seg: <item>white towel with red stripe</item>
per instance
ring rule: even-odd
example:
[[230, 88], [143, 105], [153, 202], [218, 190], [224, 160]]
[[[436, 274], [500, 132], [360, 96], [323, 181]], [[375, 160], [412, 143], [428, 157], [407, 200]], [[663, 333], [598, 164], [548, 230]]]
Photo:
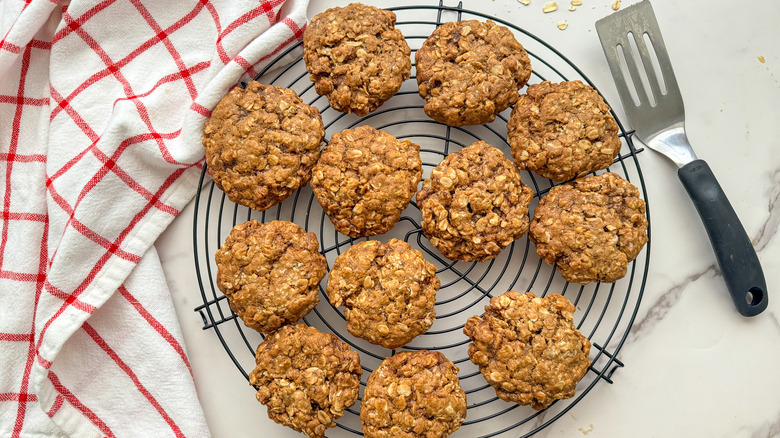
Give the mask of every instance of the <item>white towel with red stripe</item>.
[[230, 87], [249, 78], [285, 46], [300, 39], [306, 22], [307, 0], [105, 0], [101, 1], [1, 0], [0, 5], [0, 207], [0, 437], [36, 436], [203, 437], [209, 434], [196, 392], [177, 319], [153, 242], [194, 195], [204, 159], [200, 133], [210, 110]]

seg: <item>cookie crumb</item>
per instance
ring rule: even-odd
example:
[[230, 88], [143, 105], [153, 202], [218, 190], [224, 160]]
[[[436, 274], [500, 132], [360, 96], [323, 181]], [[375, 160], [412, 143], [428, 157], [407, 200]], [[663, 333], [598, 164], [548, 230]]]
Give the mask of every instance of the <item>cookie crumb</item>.
[[763, 64], [764, 62], [765, 64], [765, 60], [764, 56], [760, 56], [760, 54], [757, 58], [759, 62]]
[[573, 12], [574, 10], [575, 12], [576, 8], [575, 6], [570, 6], [568, 9], [568, 10]]
[[528, 6], [530, 4], [530, 0], [518, 0], [518, 2], [526, 6]]
[[582, 1], [580, 0], [572, 0], [571, 3], [572, 6], [580, 6], [582, 5]]
[[558, 6], [556, 2], [548, 2], [550, 3], [546, 3], [543, 7], [543, 11], [544, 13], [548, 13], [553, 12], [557, 10]]
[[616, 0], [612, 5], [612, 9], [615, 11], [617, 11], [618, 10], [620, 6], [621, 0]]
[[557, 24], [557, 27], [561, 30], [565, 30], [568, 26], [568, 24], [566, 20], [563, 20]]

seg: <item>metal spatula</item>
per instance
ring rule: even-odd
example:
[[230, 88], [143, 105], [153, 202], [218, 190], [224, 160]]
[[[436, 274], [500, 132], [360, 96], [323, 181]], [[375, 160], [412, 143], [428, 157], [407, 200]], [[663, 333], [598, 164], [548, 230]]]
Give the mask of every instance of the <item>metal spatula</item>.
[[[645, 0], [597, 21], [596, 28], [621, 100], [629, 120], [639, 139], [650, 148], [665, 155], [677, 164], [679, 177], [698, 211], [708, 234], [730, 294], [739, 312], [746, 316], [755, 316], [767, 308], [768, 300], [764, 275], [756, 253], [735, 212], [706, 162], [697, 158], [687, 139], [684, 126], [684, 105], [650, 1]], [[652, 53], [658, 61], [653, 60]]]

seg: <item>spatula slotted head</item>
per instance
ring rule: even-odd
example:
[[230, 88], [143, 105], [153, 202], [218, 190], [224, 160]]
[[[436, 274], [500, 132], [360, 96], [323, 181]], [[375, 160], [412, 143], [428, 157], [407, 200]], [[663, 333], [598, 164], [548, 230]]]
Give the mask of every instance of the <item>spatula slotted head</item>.
[[664, 42], [651, 5], [648, 0], [644, 0], [596, 21], [596, 28], [621, 100], [629, 120], [637, 135], [648, 145], [660, 132], [676, 126], [682, 126], [684, 119], [684, 107], [680, 92]]

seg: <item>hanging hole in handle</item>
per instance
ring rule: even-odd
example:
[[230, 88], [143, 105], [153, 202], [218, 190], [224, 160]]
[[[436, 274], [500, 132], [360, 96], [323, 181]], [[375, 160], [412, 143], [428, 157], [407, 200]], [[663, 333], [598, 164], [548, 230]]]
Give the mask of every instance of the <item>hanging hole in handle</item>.
[[747, 292], [745, 297], [748, 304], [752, 306], [756, 306], [762, 301], [763, 297], [763, 291], [757, 287], [753, 287]]

